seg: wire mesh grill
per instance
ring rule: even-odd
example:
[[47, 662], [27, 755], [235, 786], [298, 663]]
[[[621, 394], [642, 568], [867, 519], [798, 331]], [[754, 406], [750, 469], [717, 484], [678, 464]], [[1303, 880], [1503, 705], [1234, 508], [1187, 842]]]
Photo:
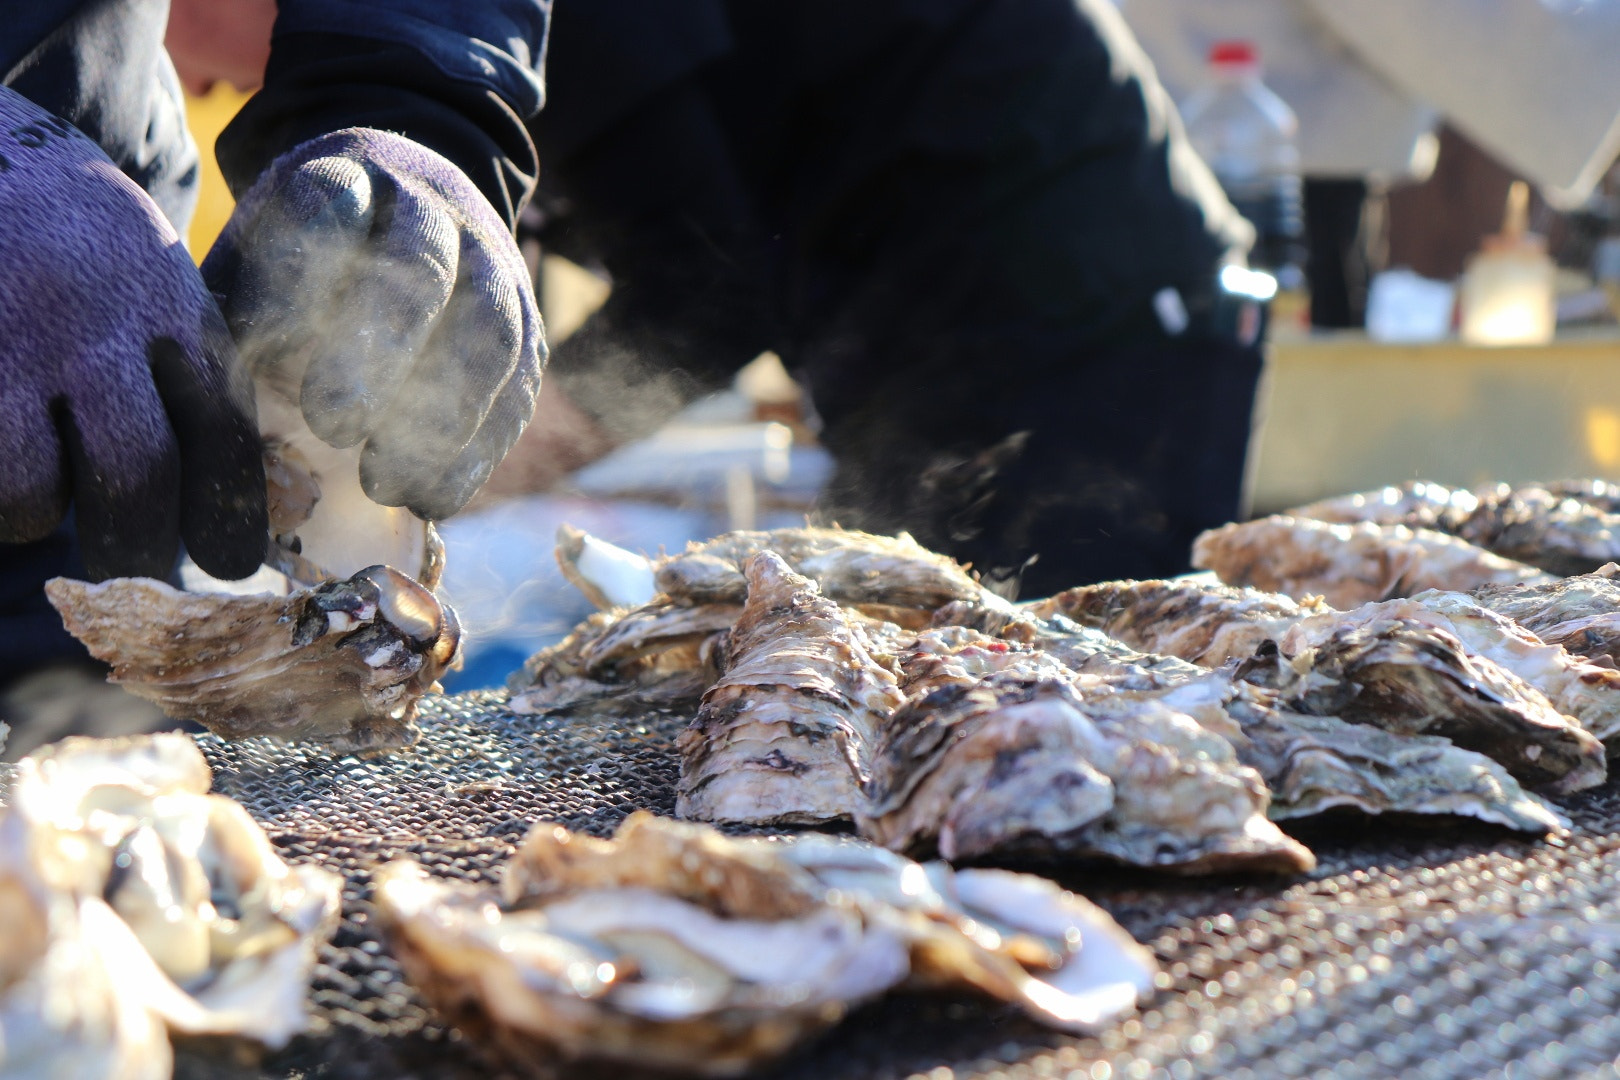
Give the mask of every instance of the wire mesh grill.
[[[927, 1076], [929, 1080], [983, 1080], [1300, 1077], [1558, 1077], [1615, 1075], [1620, 1034], [1620, 784], [1564, 801], [1577, 826], [1562, 842], [1528, 841], [1466, 823], [1345, 817], [1317, 825], [1306, 836], [1322, 862], [1311, 878], [1277, 883], [1237, 879], [1176, 881], [1103, 867], [1035, 868], [1096, 899], [1157, 953], [1164, 968], [1160, 990], [1133, 1020], [1098, 1037], [1077, 1038], [1046, 1031], [1010, 1010], [963, 998], [897, 996], [858, 1012], [825, 1038], [764, 1075], [795, 1080]], [[315, 975], [316, 1031], [254, 1064], [183, 1050], [180, 1076], [455, 1078], [492, 1075], [476, 1046], [439, 1022], [405, 981], [375, 932], [370, 905], [371, 873], [390, 858], [415, 858], [437, 874], [490, 881], [533, 822], [547, 819], [603, 836], [635, 808], [672, 813], [677, 766], [672, 740], [686, 718], [672, 714], [517, 716], [504, 709], [504, 695], [482, 693], [425, 700], [416, 750], [372, 760], [328, 759], [317, 751], [256, 740], [233, 743], [198, 737], [215, 771], [215, 789], [244, 803], [290, 861], [316, 860], [346, 877], [344, 921]]]

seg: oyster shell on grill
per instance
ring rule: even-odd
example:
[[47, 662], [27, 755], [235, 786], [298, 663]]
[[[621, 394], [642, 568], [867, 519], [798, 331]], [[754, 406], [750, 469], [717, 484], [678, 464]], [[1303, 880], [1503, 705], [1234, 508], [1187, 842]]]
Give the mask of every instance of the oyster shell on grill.
[[1599, 784], [1607, 774], [1602, 744], [1575, 719], [1559, 712], [1543, 692], [1487, 658], [1471, 655], [1460, 640], [1431, 617], [1409, 617], [1380, 605], [1369, 605], [1354, 612], [1332, 612], [1299, 621], [1237, 668], [1240, 678], [1280, 691], [1280, 703], [1289, 710], [1369, 724], [1400, 734], [1440, 734], [1465, 749], [1477, 750], [1495, 760], [1522, 782], [1562, 793]]
[[1426, 591], [1406, 601], [1393, 601], [1381, 606], [1381, 612], [1420, 621], [1429, 620], [1454, 634], [1471, 654], [1488, 659], [1541, 690], [1559, 711], [1578, 720], [1585, 729], [1607, 744], [1620, 738], [1620, 670], [1591, 662], [1543, 639], [1509, 618], [1485, 607], [1464, 593]]
[[[409, 978], [435, 1006], [515, 1066], [537, 1072], [574, 1061], [720, 1076], [740, 1075], [839, 1021], [851, 1007], [907, 982], [987, 989], [1053, 1026], [1090, 1031], [1129, 1009], [1151, 981], [1151, 962], [1103, 914], [1058, 890], [1044, 890], [1015, 875], [954, 881], [942, 867], [936, 876], [910, 862], [883, 870], [932, 895], [934, 879], [955, 885], [955, 907], [924, 910], [925, 896], [905, 897], [901, 889], [839, 889], [824, 882], [826, 852], [795, 861], [795, 842], [732, 841], [709, 829], [636, 814], [609, 841], [591, 840], [545, 824], [537, 826], [512, 860], [501, 892], [431, 878], [412, 863], [389, 863], [377, 876], [378, 913]], [[1050, 936], [1044, 979], [1023, 969], [995, 931], [955, 912], [985, 911], [1020, 929], [1009, 935], [1028, 953], [1037, 933]]]
[[1489, 586], [1474, 591], [1473, 596], [1482, 605], [1513, 620], [1549, 644], [1561, 645], [1572, 654], [1620, 667], [1620, 565], [1609, 563], [1590, 574], [1562, 578], [1549, 584]]
[[1250, 657], [1264, 640], [1274, 637], [1295, 620], [1330, 609], [1315, 596], [1301, 603], [1286, 595], [1251, 588], [1207, 584], [1186, 580], [1125, 580], [1073, 588], [1025, 606], [1031, 614], [1042, 616], [1061, 615], [1081, 625], [1099, 630], [1143, 652], [1172, 656], [1207, 667], [1218, 667], [1226, 661]]
[[1422, 480], [1416, 480], [1369, 491], [1333, 497], [1284, 511], [1286, 516], [1336, 523], [1351, 524], [1365, 522], [1386, 525], [1397, 524], [1446, 532], [1453, 531], [1457, 523], [1478, 508], [1479, 500], [1472, 492]]
[[858, 829], [862, 835], [901, 852], [937, 851], [949, 860], [1034, 855], [1045, 857], [1101, 857], [1135, 865], [1194, 873], [1233, 868], [1295, 873], [1314, 867], [1314, 857], [1265, 819], [1268, 795], [1259, 775], [1239, 763], [1227, 740], [1156, 701], [1083, 700], [1067, 681], [997, 674], [971, 685], [951, 685], [909, 702], [884, 725], [875, 748]]
[[1558, 833], [1568, 828], [1569, 822], [1544, 801], [1526, 792], [1503, 767], [1481, 754], [1458, 747], [1445, 738], [1420, 735], [1399, 735], [1366, 725], [1348, 723], [1335, 717], [1317, 717], [1259, 708], [1243, 716], [1237, 748], [1240, 759], [1261, 773], [1273, 794], [1269, 814], [1273, 820], [1297, 819], [1345, 806], [1368, 814], [1397, 813], [1467, 816], [1518, 831], [1537, 834]]
[[922, 697], [945, 686], [976, 684], [991, 674], [1010, 673], [1023, 677], [1064, 679], [1071, 676], [1071, 670], [1050, 654], [1023, 643], [993, 637], [966, 626], [946, 625], [920, 631], [896, 653], [900, 669], [900, 689], [907, 699]]
[[208, 793], [210, 770], [189, 737], [175, 733], [114, 739], [67, 738], [22, 760], [8, 807], [0, 825], [0, 873], [10, 873], [46, 905], [76, 904], [81, 930], [94, 935], [89, 948], [107, 962], [115, 988], [157, 1015], [175, 1034], [240, 1036], [277, 1048], [307, 1026], [306, 993], [317, 950], [336, 927], [341, 883], [335, 874], [312, 866], [290, 867], [276, 855], [266, 835], [236, 802]]
[[413, 721], [418, 698], [433, 687], [456, 653], [460, 632], [454, 613], [418, 582], [388, 567], [376, 565], [345, 580], [302, 589], [283, 596], [186, 593], [149, 578], [117, 578], [95, 584], [57, 577], [46, 584], [46, 593], [69, 629], [95, 656], [113, 666], [110, 680], [155, 703], [174, 718], [195, 720], [226, 739], [259, 735], [320, 742], [340, 753], [372, 753], [411, 745], [419, 733]]
[[677, 740], [682, 762], [675, 812], [685, 819], [759, 824], [813, 824], [852, 819], [859, 801], [865, 751], [877, 725], [902, 703], [897, 678], [858, 623], [772, 552], [762, 552], [749, 559], [747, 604], [726, 642], [719, 680], [705, 693], [698, 715]]
[[617, 608], [595, 612], [577, 625], [566, 639], [532, 656], [508, 684], [515, 693], [508, 707], [519, 713], [567, 711], [601, 704], [674, 710], [695, 709], [702, 694], [715, 680], [714, 651], [715, 640], [733, 625], [742, 607], [733, 605], [680, 605], [659, 599], [632, 610]]
[[1214, 571], [1224, 583], [1286, 594], [1299, 600], [1318, 595], [1334, 608], [1347, 609], [1432, 588], [1465, 591], [1486, 585], [1551, 581], [1547, 573], [1488, 552], [1457, 537], [1430, 530], [1372, 523], [1340, 524], [1276, 515], [1206, 531], [1194, 543], [1192, 562], [1197, 567]]

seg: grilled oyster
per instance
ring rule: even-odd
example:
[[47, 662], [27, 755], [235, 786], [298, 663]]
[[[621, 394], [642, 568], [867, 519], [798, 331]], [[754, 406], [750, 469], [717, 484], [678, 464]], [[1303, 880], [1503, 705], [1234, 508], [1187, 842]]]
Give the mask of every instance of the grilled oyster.
[[1546, 573], [1487, 552], [1458, 538], [1430, 530], [1370, 523], [1338, 524], [1278, 515], [1239, 524], [1232, 524], [1202, 533], [1194, 543], [1193, 566], [1214, 571], [1224, 583], [1284, 593], [1299, 600], [1318, 595], [1334, 608], [1347, 609], [1432, 588], [1465, 591], [1486, 585], [1551, 581]]
[[1353, 523], [1368, 522], [1383, 525], [1401, 525], [1447, 532], [1453, 531], [1457, 523], [1478, 508], [1479, 500], [1473, 493], [1426, 481], [1418, 480], [1361, 493], [1333, 497], [1285, 511], [1287, 516], [1333, 523]]
[[732, 532], [689, 547], [685, 552], [655, 561], [658, 589], [671, 598], [691, 603], [739, 603], [749, 588], [744, 576], [750, 560], [762, 551], [772, 551], [795, 572], [813, 580], [826, 598], [854, 606], [876, 606], [878, 616], [900, 622], [896, 615], [906, 610], [927, 612], [953, 600], [975, 600], [980, 594], [979, 586], [957, 563], [918, 544], [907, 534], [889, 538], [851, 530], [805, 527], [759, 532]]
[[68, 895], [43, 893], [12, 871], [0, 871], [0, 1074], [9, 1077], [71, 1078], [89, 1080], [168, 1080], [172, 1070], [172, 1052], [164, 1025], [139, 991], [139, 978], [150, 966], [137, 944], [135, 965], [124, 963], [129, 932], [101, 900], [91, 897], [78, 902]]
[[93, 584], [58, 577], [46, 584], [46, 593], [69, 629], [96, 656], [112, 665], [111, 680], [180, 719], [195, 719], [226, 739], [258, 735], [319, 741], [340, 753], [370, 753], [411, 745], [419, 733], [413, 721], [417, 699], [432, 688], [457, 651], [460, 629], [453, 612], [413, 579], [381, 565], [360, 571], [346, 581], [331, 582], [282, 596], [184, 593], [152, 579], [124, 578]]
[[1608, 744], [1620, 738], [1620, 670], [1592, 663], [1544, 640], [1505, 616], [1490, 610], [1463, 593], [1426, 591], [1407, 601], [1394, 601], [1382, 606], [1386, 613], [1419, 621], [1429, 619], [1454, 634], [1471, 654], [1488, 659], [1541, 690], [1559, 711], [1578, 720], [1588, 731]]
[[[637, 814], [609, 841], [588, 840], [542, 823], [511, 861], [501, 903], [492, 891], [431, 879], [415, 864], [390, 863], [378, 873], [378, 912], [409, 977], [434, 1004], [517, 1067], [537, 1071], [574, 1059], [717, 1076], [737, 1075], [837, 1022], [851, 1006], [907, 981], [980, 987], [1018, 1004], [1040, 1021], [1087, 1031], [1129, 1009], [1151, 981], [1152, 963], [1095, 908], [1015, 875], [953, 879], [943, 867], [931, 872], [909, 862], [874, 873], [870, 861], [858, 862], [864, 882], [900, 880], [915, 887], [903, 908], [891, 904], [902, 888], [831, 888], [819, 875], [848, 874], [852, 855], [820, 846], [796, 859], [797, 844], [728, 840], [711, 830]], [[983, 910], [1011, 925], [1025, 952], [1039, 933], [1053, 971], [1044, 982], [1017, 965], [992, 931], [956, 913]], [[954, 904], [929, 905], [935, 880], [952, 887]]]
[[920, 632], [896, 654], [901, 671], [900, 688], [907, 699], [920, 698], [942, 687], [954, 685], [971, 686], [996, 673], [1013, 673], [1020, 677], [1064, 679], [1070, 677], [1071, 671], [1053, 656], [1028, 645], [992, 637], [966, 626], [947, 625]]
[[1237, 747], [1239, 758], [1262, 774], [1273, 796], [1268, 815], [1274, 820], [1296, 819], [1345, 806], [1368, 814], [1401, 813], [1469, 816], [1514, 830], [1538, 834], [1555, 833], [1568, 828], [1568, 821], [1542, 800], [1525, 792], [1507, 771], [1484, 755], [1457, 747], [1446, 738], [1418, 735], [1398, 735], [1365, 725], [1347, 723], [1335, 717], [1314, 717], [1271, 710], [1255, 710], [1244, 717]]
[[852, 819], [859, 798], [864, 754], [877, 724], [902, 703], [897, 678], [889, 666], [874, 656], [865, 632], [810, 582], [769, 551], [749, 559], [747, 605], [729, 636], [720, 678], [705, 694], [697, 717], [677, 741], [682, 758], [676, 814], [687, 819], [760, 824], [785, 823], [813, 824]]
[[22, 760], [0, 832], [3, 866], [47, 905], [77, 904], [80, 928], [95, 935], [87, 947], [107, 963], [118, 991], [154, 1013], [176, 1034], [241, 1036], [278, 1048], [307, 1025], [306, 992], [317, 949], [336, 927], [340, 882], [336, 875], [312, 866], [288, 867], [274, 852], [267, 837], [236, 802], [206, 792], [211, 780], [207, 765], [188, 736], [164, 734], [120, 739], [66, 739]]
[[1430, 617], [1412, 618], [1380, 605], [1369, 605], [1354, 612], [1317, 615], [1295, 623], [1275, 643], [1270, 642], [1236, 669], [1239, 677], [1279, 691], [1281, 704], [1290, 710], [1374, 725], [1399, 734], [1435, 734], [1491, 757], [1521, 781], [1558, 792], [1577, 791], [1601, 782], [1606, 774], [1602, 744], [1573, 719], [1560, 713], [1542, 692], [1486, 658], [1470, 655], [1460, 640]]
[[1620, 514], [1574, 497], [1535, 485], [1512, 486], [1499, 484], [1476, 492], [1480, 506], [1455, 526], [1455, 534], [1483, 548], [1555, 574], [1569, 575], [1589, 572], [1620, 556]]
[[1543, 585], [1488, 586], [1474, 591], [1474, 598], [1483, 606], [1509, 618], [1548, 643], [1560, 645], [1572, 654], [1620, 667], [1620, 579], [1620, 565], [1609, 563], [1590, 574], [1569, 577]]
[[1065, 681], [1027, 679], [993, 674], [976, 685], [951, 685], [908, 703], [887, 722], [872, 755], [872, 771], [858, 828], [862, 835], [901, 852], [937, 850], [948, 860], [1019, 855], [1104, 857], [1129, 864], [1191, 873], [1238, 868], [1290, 873], [1314, 867], [1312, 855], [1265, 819], [1267, 792], [1257, 773], [1240, 765], [1226, 740], [1157, 702], [1082, 699]]
[[1280, 633], [1289, 623], [1329, 608], [1314, 596], [1300, 603], [1288, 596], [1250, 588], [1205, 584], [1183, 580], [1112, 581], [1070, 589], [1025, 607], [1031, 614], [1044, 617], [1059, 614], [1082, 626], [1091, 627], [1144, 652], [1169, 655], [1207, 667], [1251, 656], [1263, 641]]

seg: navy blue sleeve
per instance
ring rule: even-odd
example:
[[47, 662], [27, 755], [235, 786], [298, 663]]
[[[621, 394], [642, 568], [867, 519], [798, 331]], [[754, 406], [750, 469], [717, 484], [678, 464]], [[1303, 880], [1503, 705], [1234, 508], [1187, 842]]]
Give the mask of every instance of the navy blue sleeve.
[[184, 103], [178, 79], [163, 47], [168, 0], [31, 0], [8, 5], [0, 32], [0, 83], [75, 125], [101, 147], [121, 169], [150, 194], [183, 235], [196, 203], [198, 152], [184, 122]]
[[222, 135], [215, 150], [228, 183], [240, 195], [275, 157], [312, 138], [348, 127], [370, 127], [400, 133], [442, 154], [460, 167], [511, 224], [531, 193], [539, 168], [525, 124], [544, 103], [543, 66], [551, 0], [281, 0], [264, 85]]

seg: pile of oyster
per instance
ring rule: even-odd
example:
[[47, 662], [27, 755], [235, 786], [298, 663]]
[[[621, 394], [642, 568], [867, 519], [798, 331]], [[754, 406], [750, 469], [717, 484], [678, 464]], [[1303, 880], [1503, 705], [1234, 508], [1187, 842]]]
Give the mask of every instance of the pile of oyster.
[[170, 1038], [225, 1037], [276, 1049], [307, 1026], [306, 992], [317, 951], [336, 926], [341, 879], [317, 867], [289, 867], [239, 804], [207, 792], [212, 778], [200, 753], [187, 735], [164, 734], [120, 739], [65, 739], [21, 761], [0, 827], [0, 1073], [23, 1076], [166, 1078], [171, 1072]]
[[[675, 555], [646, 559], [565, 527], [557, 548], [566, 574], [604, 608], [529, 662], [515, 680], [512, 707], [522, 712], [667, 707], [693, 716], [679, 740], [678, 817], [738, 826], [851, 825], [859, 835], [899, 853], [981, 861], [1097, 859], [1185, 874], [1237, 870], [1296, 874], [1315, 865], [1311, 853], [1274, 823], [1329, 811], [1467, 816], [1535, 835], [1558, 832], [1568, 824], [1544, 796], [1583, 790], [1606, 778], [1605, 741], [1620, 742], [1620, 674], [1597, 647], [1580, 652], [1562, 602], [1573, 587], [1591, 597], [1603, 576], [1558, 581], [1444, 534], [1420, 535], [1408, 526], [1338, 525], [1292, 516], [1217, 530], [1199, 539], [1197, 559], [1227, 578], [1105, 582], [1016, 606], [983, 589], [963, 568], [909, 540], [814, 528], [728, 534]], [[1555, 644], [1516, 622], [1566, 626]]]
[[434, 878], [413, 862], [392, 862], [378, 872], [376, 902], [387, 936], [411, 980], [439, 1010], [515, 1066], [538, 1069], [560, 1060], [734, 1077], [841, 1021], [850, 1009], [896, 988], [970, 990], [1014, 1005], [1036, 1020], [1065, 1031], [1095, 1031], [1131, 1010], [1154, 984], [1154, 960], [1097, 907], [1039, 878], [994, 870], [952, 870], [941, 862], [922, 865], [868, 845], [812, 835], [796, 840], [730, 839], [712, 829], [637, 813], [607, 842], [543, 824], [533, 830], [505, 869], [499, 890]]

